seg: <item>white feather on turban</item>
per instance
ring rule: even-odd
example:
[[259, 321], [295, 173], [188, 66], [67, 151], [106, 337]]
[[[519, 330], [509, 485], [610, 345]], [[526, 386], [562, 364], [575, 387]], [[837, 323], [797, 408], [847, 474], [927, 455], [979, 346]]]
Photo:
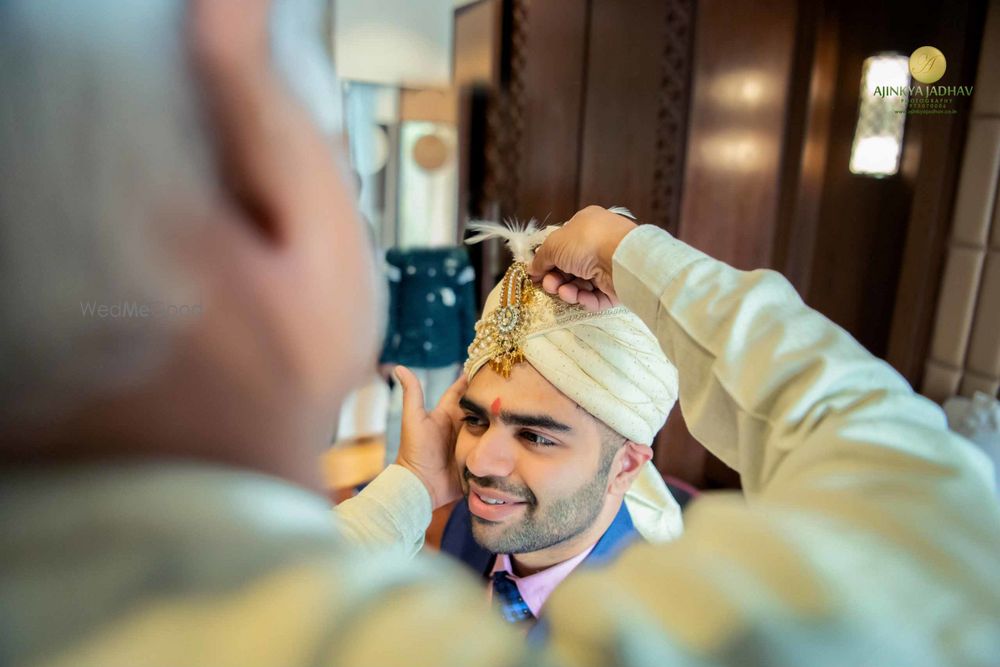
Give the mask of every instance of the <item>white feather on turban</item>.
[[[495, 237], [505, 238], [516, 260], [488, 297], [464, 369], [470, 381], [486, 363], [506, 377], [512, 365], [526, 361], [551, 384], [593, 416], [630, 441], [649, 446], [678, 398], [678, 371], [663, 353], [657, 340], [641, 320], [622, 305], [593, 314], [576, 305], [571, 305], [533, 285], [524, 270], [535, 250], [556, 227], [538, 229], [532, 224], [509, 227], [493, 223], [475, 222], [468, 227], [479, 233], [467, 240], [467, 244]], [[680, 510], [653, 465], [649, 462], [625, 497], [635, 525], [649, 541], [661, 541], [678, 536], [681, 530]]]

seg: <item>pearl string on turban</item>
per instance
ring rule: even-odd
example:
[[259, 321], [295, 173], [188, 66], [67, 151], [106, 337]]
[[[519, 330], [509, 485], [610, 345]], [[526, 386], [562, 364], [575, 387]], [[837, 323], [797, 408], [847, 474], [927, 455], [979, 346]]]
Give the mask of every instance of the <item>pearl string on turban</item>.
[[[468, 227], [478, 233], [466, 241], [472, 243], [495, 237], [505, 238], [516, 259], [487, 299], [464, 369], [470, 381], [485, 364], [506, 378], [514, 364], [526, 362], [567, 397], [623, 437], [642, 445], [651, 445], [678, 397], [677, 368], [665, 357], [656, 338], [638, 317], [622, 305], [593, 314], [576, 305], [571, 305], [533, 285], [525, 270], [536, 249], [556, 227], [539, 229], [532, 223], [522, 227], [476, 222]], [[680, 534], [680, 510], [650, 462], [633, 484], [625, 499], [638, 529], [650, 541], [662, 541]]]

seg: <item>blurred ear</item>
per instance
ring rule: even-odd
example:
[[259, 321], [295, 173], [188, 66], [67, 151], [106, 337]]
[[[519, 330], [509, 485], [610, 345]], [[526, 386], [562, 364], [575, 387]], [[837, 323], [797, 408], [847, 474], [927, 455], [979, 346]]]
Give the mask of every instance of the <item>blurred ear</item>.
[[609, 492], [615, 495], [624, 495], [640, 472], [644, 464], [652, 458], [653, 451], [651, 447], [638, 444], [632, 441], [626, 441], [617, 453], [611, 467], [611, 476], [609, 480]]
[[[233, 203], [253, 230], [264, 240], [281, 244], [318, 219], [325, 220], [329, 195], [316, 191], [315, 182], [329, 184], [333, 166], [330, 158], [329, 143], [285, 85], [272, 60], [269, 29], [272, 3], [268, 0], [192, 0], [188, 17], [188, 48], [204, 97], [218, 148], [220, 175]], [[316, 175], [318, 179], [302, 178], [303, 172]]]
[[218, 151], [220, 175], [231, 199], [243, 218], [265, 237], [277, 237], [280, 231], [272, 213], [275, 185], [268, 169], [259, 115], [273, 105], [264, 91], [264, 82], [269, 65], [268, 28], [271, 0], [191, 0], [188, 12], [188, 46], [192, 64], [201, 86]]

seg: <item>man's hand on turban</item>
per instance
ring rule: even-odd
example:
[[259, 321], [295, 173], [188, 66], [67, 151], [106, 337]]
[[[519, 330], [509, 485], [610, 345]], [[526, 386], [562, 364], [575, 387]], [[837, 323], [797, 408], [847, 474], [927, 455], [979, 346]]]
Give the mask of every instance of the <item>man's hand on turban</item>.
[[536, 282], [540, 281], [544, 290], [572, 304], [578, 303], [589, 311], [603, 310], [618, 303], [612, 278], [612, 257], [622, 239], [637, 226], [627, 218], [597, 206], [590, 206], [577, 213], [559, 229], [549, 235], [536, 253], [528, 272]]
[[463, 414], [458, 402], [467, 388], [467, 380], [464, 372], [446, 391], [434, 409], [429, 412], [425, 411], [423, 391], [418, 378], [408, 369], [403, 366], [396, 366], [395, 375], [403, 388], [403, 405], [400, 450], [396, 463], [410, 470], [423, 482], [431, 497], [432, 507], [436, 509], [460, 497], [462, 492], [454, 457], [454, 449]]

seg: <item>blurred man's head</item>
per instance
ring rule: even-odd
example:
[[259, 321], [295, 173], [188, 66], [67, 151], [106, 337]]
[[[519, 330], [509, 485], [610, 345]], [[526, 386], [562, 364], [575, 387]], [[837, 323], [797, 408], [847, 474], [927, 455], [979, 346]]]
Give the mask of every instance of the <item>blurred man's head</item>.
[[0, 333], [2, 458], [169, 455], [214, 459], [304, 479], [314, 467], [305, 463], [328, 436], [338, 401], [374, 360], [377, 330], [373, 264], [328, 131], [338, 126], [339, 100], [322, 44], [322, 3], [306, 0], [147, 0], [143, 2], [10, 0], [0, 6], [0, 234], [0, 311], [6, 324]]
[[596, 541], [618, 513], [624, 495], [652, 454], [651, 443], [677, 398], [677, 371], [664, 356], [655, 338], [635, 315], [620, 307], [593, 314], [569, 305], [533, 286], [523, 270], [523, 264], [514, 264], [487, 300], [465, 368], [470, 381], [461, 405], [465, 415], [455, 452], [472, 518], [473, 536], [480, 545], [495, 553], [519, 554], [521, 562], [540, 567], [572, 556]]

